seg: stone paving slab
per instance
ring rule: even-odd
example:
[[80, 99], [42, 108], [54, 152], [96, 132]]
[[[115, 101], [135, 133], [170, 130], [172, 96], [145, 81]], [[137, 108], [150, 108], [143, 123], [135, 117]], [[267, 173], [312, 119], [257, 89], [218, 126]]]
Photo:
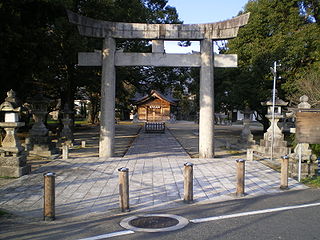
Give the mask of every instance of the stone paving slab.
[[[66, 220], [73, 218], [86, 218], [96, 214], [112, 214], [119, 211], [118, 180], [118, 167], [129, 167], [130, 191], [130, 207], [132, 211], [149, 211], [181, 206], [183, 197], [183, 166], [185, 162], [192, 162], [194, 166], [194, 195], [195, 203], [214, 202], [233, 199], [235, 190], [236, 163], [234, 159], [227, 158], [211, 159], [191, 159], [182, 147], [168, 131], [164, 134], [146, 134], [142, 130], [124, 157], [105, 159], [94, 157], [85, 157], [71, 158], [67, 160], [58, 159], [47, 164], [31, 174], [20, 178], [5, 187], [0, 188], [0, 208], [10, 211], [18, 215], [42, 219], [43, 189], [43, 173], [51, 171], [56, 173], [56, 215], [59, 220]], [[280, 174], [257, 161], [246, 161], [246, 197], [282, 192], [279, 188]], [[289, 182], [290, 190], [303, 189], [307, 187], [290, 178]]]

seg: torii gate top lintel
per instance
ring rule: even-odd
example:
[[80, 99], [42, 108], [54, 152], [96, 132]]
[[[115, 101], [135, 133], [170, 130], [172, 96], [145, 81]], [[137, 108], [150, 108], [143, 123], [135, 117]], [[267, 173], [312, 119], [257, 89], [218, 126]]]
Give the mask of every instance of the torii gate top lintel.
[[250, 12], [231, 19], [215, 23], [199, 24], [157, 24], [135, 23], [114, 22], [98, 20], [80, 15], [70, 11], [68, 11], [69, 22], [77, 25], [81, 35], [91, 37], [103, 38], [107, 37], [127, 39], [143, 39], [176, 40], [200, 40], [204, 39], [221, 40], [230, 39], [236, 37], [238, 32], [239, 28], [247, 24], [250, 14]]

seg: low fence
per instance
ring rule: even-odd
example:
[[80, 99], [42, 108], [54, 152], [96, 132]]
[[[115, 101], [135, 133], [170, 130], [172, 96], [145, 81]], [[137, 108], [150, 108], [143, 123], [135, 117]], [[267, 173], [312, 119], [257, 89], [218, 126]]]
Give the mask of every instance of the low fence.
[[163, 122], [146, 122], [144, 128], [146, 133], [164, 133], [165, 131], [165, 123]]

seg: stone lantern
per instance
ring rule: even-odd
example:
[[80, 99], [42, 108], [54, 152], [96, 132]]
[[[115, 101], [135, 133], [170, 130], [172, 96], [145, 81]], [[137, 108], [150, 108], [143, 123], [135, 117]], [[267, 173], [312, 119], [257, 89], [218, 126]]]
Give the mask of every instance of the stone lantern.
[[5, 114], [5, 121], [0, 123], [0, 127], [3, 127], [6, 133], [6, 135], [2, 142], [2, 146], [0, 148], [0, 176], [5, 177], [19, 177], [26, 174], [30, 173], [30, 167], [26, 163], [26, 155], [24, 149], [21, 144], [16, 134], [17, 128], [24, 126], [26, 124], [23, 122], [19, 122], [19, 116], [21, 108], [18, 104], [14, 91], [10, 90], [7, 94], [7, 98], [5, 100], [0, 106], [0, 111], [3, 111]]
[[273, 115], [273, 106], [272, 97], [271, 99], [261, 103], [263, 106], [267, 106], [267, 113], [266, 118], [270, 121], [270, 126], [267, 131], [264, 135], [264, 139], [260, 141], [260, 145], [259, 147], [260, 151], [267, 155], [271, 155], [272, 140], [273, 138], [273, 157], [280, 157], [286, 155], [290, 153], [290, 148], [287, 147], [287, 143], [284, 139], [284, 134], [283, 136], [281, 129], [277, 126], [280, 119], [284, 118], [284, 114], [282, 112], [283, 107], [288, 105], [288, 102], [283, 101], [278, 97], [276, 92], [274, 108], [274, 118]]
[[308, 103], [309, 97], [305, 95], [304, 95], [299, 98], [300, 102], [297, 107], [299, 108], [297, 109], [311, 109], [311, 105]]
[[35, 97], [28, 101], [31, 103], [31, 107], [34, 120], [35, 121], [30, 132], [31, 133], [35, 135], [43, 135], [43, 136], [48, 134], [48, 130], [44, 124], [45, 116], [47, 113], [47, 108], [49, 103], [49, 99], [44, 97], [41, 93], [40, 93], [35, 96]]
[[267, 131], [268, 135], [268, 140], [269, 138], [271, 142], [272, 135], [272, 131], [274, 131], [274, 138], [281, 138], [283, 135], [281, 130], [278, 126], [278, 123], [280, 119], [284, 118], [284, 114], [282, 112], [282, 107], [287, 106], [288, 104], [288, 102], [286, 102], [281, 99], [277, 96], [277, 90], [276, 92], [274, 108], [274, 121], [273, 118], [273, 104], [272, 99], [266, 101], [261, 103], [262, 106], [267, 106], [267, 113], [265, 116], [269, 121], [270, 122], [270, 126]]
[[63, 117], [62, 121], [63, 125], [63, 128], [61, 132], [61, 141], [66, 143], [66, 144], [70, 146], [72, 145], [74, 140], [73, 133], [70, 127], [71, 123], [71, 117], [70, 115], [74, 112], [69, 108], [68, 104], [65, 104], [64, 108], [62, 112], [63, 112]]
[[[301, 158], [303, 162], [306, 161], [310, 161], [312, 158], [312, 151], [310, 148], [310, 147], [309, 143], [300, 143], [295, 146], [294, 151], [290, 156], [291, 157], [294, 159], [298, 160], [299, 158], [299, 152], [301, 152]], [[302, 110], [311, 109], [311, 105], [308, 102], [309, 99], [308, 96], [304, 95], [300, 97], [300, 103], [298, 104], [296, 109], [291, 109], [292, 111], [291, 115], [296, 118], [296, 114], [297, 112]], [[295, 129], [292, 131], [295, 132]]]
[[31, 147], [31, 151], [29, 151], [29, 154], [44, 157], [51, 157], [54, 153], [54, 148], [48, 135], [48, 130], [44, 123], [47, 112], [47, 108], [49, 103], [49, 99], [44, 97], [40, 92], [32, 99], [28, 101], [31, 103], [32, 112], [34, 121], [35, 121], [29, 133], [30, 133]]
[[255, 139], [254, 141], [253, 136], [250, 129], [250, 117], [252, 113], [252, 112], [249, 107], [250, 106], [246, 106], [244, 111], [243, 112], [244, 116], [243, 121], [243, 128], [238, 142], [242, 145], [249, 146], [254, 145], [255, 143]]

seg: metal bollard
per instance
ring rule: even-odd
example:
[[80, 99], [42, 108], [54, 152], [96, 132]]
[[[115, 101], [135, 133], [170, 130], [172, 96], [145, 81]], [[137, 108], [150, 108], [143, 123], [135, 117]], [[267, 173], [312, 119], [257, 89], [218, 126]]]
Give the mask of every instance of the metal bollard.
[[55, 220], [55, 173], [54, 173], [49, 172], [44, 174], [44, 194], [43, 217], [45, 221], [51, 221]]
[[184, 202], [188, 203], [192, 203], [193, 201], [193, 163], [188, 162], [184, 164]]
[[129, 179], [128, 177], [129, 173], [129, 169], [127, 168], [120, 168], [118, 169], [119, 173], [119, 198], [120, 208], [122, 212], [126, 212], [130, 211], [129, 206]]
[[234, 194], [238, 197], [241, 197], [245, 195], [245, 160], [243, 159], [238, 159], [236, 160], [237, 166], [237, 179], [236, 194]]
[[81, 147], [84, 148], [86, 147], [86, 141], [81, 141]]
[[286, 190], [287, 188], [288, 190], [288, 172], [289, 158], [286, 154], [286, 156], [282, 156], [281, 167], [281, 172], [280, 189]]
[[69, 158], [69, 148], [67, 144], [64, 144], [62, 147], [62, 159], [66, 160], [67, 159]]

